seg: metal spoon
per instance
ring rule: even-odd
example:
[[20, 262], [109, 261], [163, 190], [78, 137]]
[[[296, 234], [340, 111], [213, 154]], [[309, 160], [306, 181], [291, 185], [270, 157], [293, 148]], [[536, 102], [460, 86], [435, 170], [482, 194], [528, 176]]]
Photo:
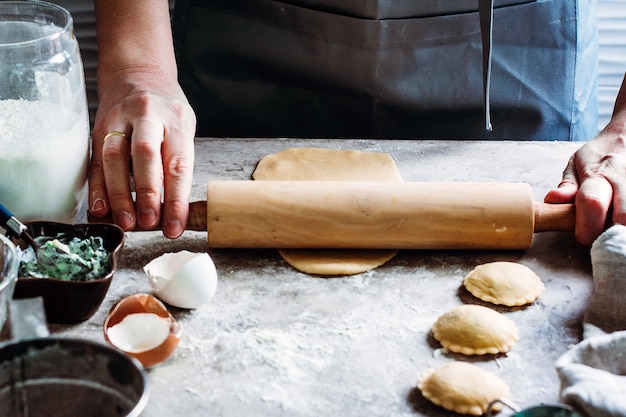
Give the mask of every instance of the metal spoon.
[[36, 255], [38, 255], [40, 247], [30, 233], [27, 227], [14, 216], [4, 205], [0, 204], [0, 226], [4, 227], [8, 233], [10, 235], [15, 238], [22, 238], [32, 247]]
[[[37, 261], [41, 264], [51, 266], [54, 264], [56, 258], [40, 250], [40, 245], [30, 233], [28, 227], [21, 222], [4, 206], [0, 203], [0, 226], [4, 227], [10, 236], [19, 239], [24, 239], [33, 249], [35, 253]], [[69, 255], [73, 258], [77, 258], [76, 262], [84, 262], [77, 256], [71, 253], [69, 249], [65, 244], [58, 242], [59, 243], [54, 245], [56, 252]]]

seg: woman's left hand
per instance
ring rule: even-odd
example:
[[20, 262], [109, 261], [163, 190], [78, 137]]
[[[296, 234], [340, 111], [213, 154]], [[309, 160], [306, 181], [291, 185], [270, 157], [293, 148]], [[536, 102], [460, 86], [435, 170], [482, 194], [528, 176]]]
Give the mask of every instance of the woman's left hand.
[[576, 203], [576, 221], [575, 232], [576, 240], [583, 245], [590, 246], [599, 235], [611, 224], [626, 224], [626, 92], [623, 84], [622, 91], [618, 97], [612, 119], [598, 136], [586, 143], [571, 157], [563, 174], [563, 178], [559, 186], [548, 193], [545, 198], [546, 203]]

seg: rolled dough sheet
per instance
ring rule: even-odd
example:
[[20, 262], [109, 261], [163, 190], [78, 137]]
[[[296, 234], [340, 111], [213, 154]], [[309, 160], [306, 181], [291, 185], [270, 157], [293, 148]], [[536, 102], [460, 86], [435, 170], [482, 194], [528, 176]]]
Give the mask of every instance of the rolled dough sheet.
[[[255, 180], [317, 180], [340, 181], [403, 181], [393, 160], [389, 154], [348, 150], [333, 150], [318, 148], [290, 148], [278, 153], [269, 155], [261, 159], [251, 177]], [[397, 250], [365, 250], [313, 249], [278, 249], [281, 256], [292, 266], [302, 272], [315, 275], [338, 276], [358, 274], [379, 267], [397, 255]]]

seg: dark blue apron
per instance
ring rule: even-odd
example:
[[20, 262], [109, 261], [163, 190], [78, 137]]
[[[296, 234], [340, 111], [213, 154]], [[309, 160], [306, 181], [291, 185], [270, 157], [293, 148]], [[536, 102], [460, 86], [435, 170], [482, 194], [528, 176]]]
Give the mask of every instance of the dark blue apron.
[[233, 137], [329, 137], [551, 140], [588, 140], [597, 133], [597, 32], [594, 0], [494, 0], [489, 103], [492, 131], [486, 131], [483, 53], [478, 0], [177, 0], [173, 23], [180, 81], [198, 117], [198, 135]]

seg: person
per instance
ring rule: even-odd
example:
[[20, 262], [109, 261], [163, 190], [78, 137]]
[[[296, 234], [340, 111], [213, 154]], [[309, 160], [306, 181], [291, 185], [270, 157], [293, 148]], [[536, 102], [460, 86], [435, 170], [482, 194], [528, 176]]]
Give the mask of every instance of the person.
[[545, 198], [546, 203], [576, 203], [576, 216], [575, 235], [578, 242], [586, 246], [591, 246], [608, 224], [626, 224], [626, 76], [620, 88], [609, 123], [597, 136], [586, 143], [571, 157], [564, 171], [562, 180], [557, 188], [549, 191]]
[[[90, 168], [88, 205], [90, 213], [97, 218], [111, 213], [114, 222], [126, 231], [138, 227], [149, 229], [161, 222], [164, 235], [174, 239], [182, 234], [187, 220], [194, 159], [195, 116], [177, 80], [177, 72], [170, 26], [168, 1], [95, 1], [98, 54], [97, 85], [99, 102], [92, 133], [92, 155]], [[131, 197], [129, 174], [131, 154], [136, 204]], [[123, 133], [107, 136], [111, 132]]]
[[[92, 134], [93, 153], [89, 179], [89, 210], [96, 217], [112, 214], [115, 222], [126, 230], [154, 227], [160, 220], [166, 237], [175, 238], [182, 234], [187, 218], [193, 166], [193, 138], [196, 133], [215, 136], [418, 137], [416, 131], [428, 137], [443, 131], [444, 137], [585, 140], [592, 137], [593, 111], [586, 109], [579, 96], [592, 97], [593, 75], [583, 83], [582, 91], [555, 83], [554, 79], [574, 79], [581, 70], [570, 71], [566, 64], [571, 51], [545, 56], [546, 44], [522, 55], [516, 47], [505, 58], [523, 59], [524, 72], [514, 74], [517, 80], [505, 78], [506, 87], [495, 92], [493, 106], [494, 131], [478, 130], [481, 109], [467, 107], [485, 91], [470, 88], [464, 75], [469, 66], [457, 65], [448, 79], [427, 79], [433, 101], [443, 92], [448, 93], [447, 102], [432, 112], [431, 102], [419, 110], [402, 104], [411, 103], [415, 95], [429, 93], [426, 87], [414, 88], [398, 81], [396, 52], [401, 42], [396, 38], [386, 50], [372, 50], [363, 40], [390, 28], [397, 35], [422, 31], [404, 25], [393, 9], [381, 19], [374, 19], [380, 10], [351, 21], [351, 12], [333, 6], [333, 0], [304, 0], [284, 2], [261, 0], [196, 2], [177, 0], [173, 26], [178, 36], [173, 39], [168, 4], [163, 0], [95, 0], [99, 52], [98, 77], [99, 105]], [[564, 171], [562, 182], [545, 196], [548, 203], [576, 202], [576, 240], [589, 246], [608, 223], [626, 223], [624, 134], [626, 129], [626, 87], [622, 85], [610, 123], [575, 153]], [[494, 38], [511, 33], [521, 15], [506, 16], [496, 10], [494, 22], [500, 21], [502, 30], [494, 32]], [[317, 32], [305, 43], [289, 37], [291, 31], [307, 35], [325, 22], [321, 18], [335, 20], [323, 37]], [[556, 0], [549, 2], [525, 2], [517, 12], [551, 4], [564, 13], [572, 2]], [[346, 30], [355, 22], [369, 26], [364, 39], [354, 40]], [[468, 43], [456, 42], [437, 58], [459, 60], [449, 52], [465, 53]], [[549, 9], [530, 15], [535, 29], [547, 29], [540, 16], [551, 17]], [[564, 65], [560, 70], [541, 71], [541, 63], [548, 58]], [[459, 20], [450, 28], [476, 34], [476, 27]], [[132, 201], [128, 179], [131, 156], [137, 203]], [[376, 91], [365, 91], [388, 71], [395, 82], [376, 85]], [[545, 101], [532, 108], [519, 98], [524, 94], [528, 101], [543, 95]], [[387, 56], [368, 70], [367, 56]], [[453, 118], [448, 107], [460, 103], [466, 107]], [[407, 60], [418, 52], [411, 47], [398, 51]], [[295, 70], [305, 71], [309, 77], [305, 87], [301, 84]], [[325, 38], [331, 31], [339, 42], [329, 48]], [[494, 50], [494, 72], [505, 67]], [[329, 63], [343, 62], [344, 74], [335, 72]], [[328, 58], [323, 65], [310, 59], [317, 54]], [[439, 69], [426, 64], [427, 75], [436, 76]], [[366, 92], [375, 97], [364, 105], [359, 100]], [[512, 98], [518, 102], [508, 102], [497, 111], [495, 103]], [[455, 13], [444, 18], [461, 19], [470, 13]], [[262, 97], [272, 96], [272, 106], [263, 106]], [[489, 81], [483, 66], [477, 80]], [[349, 7], [354, 3], [335, 0], [335, 5]], [[203, 88], [214, 88], [208, 101]], [[538, 83], [532, 84], [532, 71], [537, 71]], [[424, 36], [427, 41], [437, 38], [430, 31]], [[420, 2], [438, 7], [447, 2]], [[302, 15], [303, 10], [312, 15], [309, 23]], [[449, 81], [460, 79], [460, 84], [450, 88]], [[373, 44], [385, 44], [384, 37], [378, 37]], [[514, 30], [512, 43], [521, 42]], [[278, 84], [288, 84], [291, 88], [283, 91]], [[309, 112], [291, 103], [309, 106]], [[575, 106], [583, 108], [571, 118]], [[555, 100], [559, 95], [568, 96], [568, 100]], [[454, 32], [449, 38], [459, 38], [460, 32]], [[579, 13], [582, 20], [592, 13]], [[553, 20], [563, 24], [573, 19]], [[161, 207], [161, 186], [165, 190]], [[451, 120], [460, 121], [450, 128]]]

